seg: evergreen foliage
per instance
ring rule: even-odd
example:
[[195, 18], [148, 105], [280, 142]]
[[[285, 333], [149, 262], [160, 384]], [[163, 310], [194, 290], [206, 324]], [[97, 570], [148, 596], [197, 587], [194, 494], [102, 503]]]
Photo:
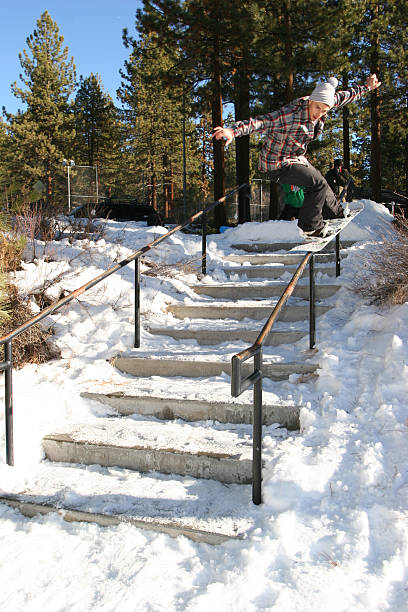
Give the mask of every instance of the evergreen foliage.
[[[4, 111], [5, 121], [0, 123], [0, 201], [6, 208], [44, 197], [56, 203], [66, 197], [66, 173], [61, 164], [63, 158], [75, 159], [76, 165], [98, 166], [99, 194], [137, 197], [158, 207], [165, 216], [177, 215], [177, 210], [195, 210], [212, 192], [216, 198], [223, 196], [226, 188], [268, 176], [257, 171], [260, 135], [237, 139], [226, 152], [222, 142], [211, 140], [212, 127], [237, 120], [273, 111], [294, 98], [308, 94], [320, 78], [337, 75], [341, 88], [363, 83], [370, 72], [376, 71], [383, 86], [340, 113], [330, 114], [322, 139], [309, 148], [310, 161], [325, 173], [336, 157], [342, 157], [357, 183], [367, 188], [380, 200], [380, 187], [407, 193], [408, 169], [408, 45], [406, 0], [340, 0], [240, 0], [232, 3], [225, 0], [144, 0], [142, 9], [136, 12], [136, 37], [125, 31], [123, 40], [130, 52], [122, 70], [122, 83], [118, 93], [124, 108], [119, 111], [103, 88], [100, 76], [92, 73], [75, 84], [75, 67], [56, 24], [46, 10], [40, 17], [34, 31], [27, 39], [27, 48], [19, 55], [22, 71], [19, 84], [13, 83], [12, 89], [24, 108], [13, 116]], [[248, 220], [247, 202], [239, 201], [239, 222]], [[226, 222], [226, 211], [218, 207], [216, 225]], [[183, 124], [185, 132], [185, 175], [183, 167]]]
[[[123, 119], [126, 135], [125, 147], [126, 167], [138, 181], [143, 180], [150, 204], [157, 209], [159, 185], [164, 186], [164, 216], [174, 213], [175, 196], [174, 190], [181, 191], [183, 180], [183, 142], [183, 121], [190, 108], [188, 92], [184, 92], [183, 83], [164, 79], [163, 75], [169, 72], [177, 60], [175, 54], [167, 51], [154, 33], [142, 35], [138, 41], [130, 37], [125, 33], [124, 42], [131, 50], [129, 59], [125, 61], [125, 68], [121, 73], [123, 81], [118, 94], [125, 107]], [[190, 180], [198, 176], [199, 164], [199, 154], [197, 136], [194, 124], [187, 120], [184, 124], [186, 132], [186, 157], [188, 161], [187, 171]]]
[[37, 29], [26, 39], [28, 50], [23, 50], [19, 57], [23, 73], [19, 75], [24, 87], [19, 87], [16, 82], [11, 86], [15, 96], [26, 105], [26, 110], [13, 115], [7, 114], [13, 145], [9, 171], [18, 174], [22, 186], [32, 189], [36, 181], [42, 180], [46, 187], [47, 200], [51, 203], [53, 178], [63, 171], [59, 168], [66, 151], [71, 150], [74, 134], [72, 118], [70, 111], [69, 97], [75, 89], [75, 67], [72, 58], [68, 60], [68, 48], [63, 46], [63, 38], [59, 33], [58, 27], [46, 10], [37, 21]]
[[99, 75], [91, 73], [89, 77], [80, 76], [79, 87], [74, 101], [73, 110], [75, 125], [75, 155], [77, 164], [92, 166], [96, 165], [108, 167], [117, 164], [120, 146], [120, 136], [118, 112], [110, 96], [105, 92]]

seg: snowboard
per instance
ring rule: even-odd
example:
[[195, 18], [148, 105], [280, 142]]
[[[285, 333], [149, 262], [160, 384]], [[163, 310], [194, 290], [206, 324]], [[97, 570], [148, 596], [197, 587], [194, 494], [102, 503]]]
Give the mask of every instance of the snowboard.
[[305, 242], [294, 247], [289, 251], [290, 253], [299, 252], [318, 252], [331, 242], [334, 237], [340, 232], [361, 213], [365, 206], [359, 205], [359, 207], [348, 211], [348, 216], [344, 218], [325, 221], [329, 228], [328, 234], [324, 237], [311, 237], [305, 238]]

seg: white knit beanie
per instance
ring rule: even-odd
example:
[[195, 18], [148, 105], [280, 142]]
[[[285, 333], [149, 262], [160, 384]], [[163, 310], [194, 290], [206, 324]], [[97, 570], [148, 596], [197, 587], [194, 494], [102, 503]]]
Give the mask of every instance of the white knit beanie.
[[334, 105], [334, 100], [335, 90], [338, 84], [338, 80], [334, 77], [330, 77], [327, 82], [319, 83], [315, 88], [309, 98], [310, 100], [326, 104], [331, 107], [335, 106]]

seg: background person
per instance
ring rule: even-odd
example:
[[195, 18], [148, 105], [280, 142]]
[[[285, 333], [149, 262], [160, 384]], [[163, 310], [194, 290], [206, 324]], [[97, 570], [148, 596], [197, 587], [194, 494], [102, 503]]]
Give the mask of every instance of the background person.
[[[351, 177], [350, 173], [345, 169], [343, 168], [342, 159], [335, 159], [332, 168], [326, 173], [325, 178], [335, 195], [339, 196], [343, 188]], [[351, 183], [347, 193], [351, 194]]]

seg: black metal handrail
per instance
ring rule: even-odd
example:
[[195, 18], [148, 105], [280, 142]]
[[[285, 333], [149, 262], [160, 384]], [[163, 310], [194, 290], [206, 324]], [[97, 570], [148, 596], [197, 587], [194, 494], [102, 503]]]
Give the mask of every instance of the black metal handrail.
[[[262, 408], [262, 375], [263, 361], [262, 348], [268, 336], [282, 309], [293, 292], [307, 264], [309, 263], [309, 348], [313, 349], [315, 345], [316, 318], [315, 313], [315, 271], [314, 264], [315, 252], [308, 252], [303, 258], [289, 283], [255, 341], [251, 346], [232, 357], [231, 386], [231, 393], [232, 397], [238, 397], [246, 390], [253, 386], [253, 460], [252, 497], [253, 503], [258, 505], [262, 503], [262, 425], [263, 421]], [[340, 232], [335, 235], [336, 248], [335, 253], [336, 277], [340, 276]], [[250, 374], [243, 378], [241, 365], [250, 358], [254, 358], [254, 369]], [[349, 178], [338, 198], [339, 203], [344, 203], [351, 180]]]
[[[304, 257], [263, 327], [256, 340], [251, 346], [232, 357], [231, 390], [232, 397], [237, 397], [253, 385], [254, 389], [253, 409], [253, 462], [252, 497], [253, 503], [259, 505], [262, 501], [261, 479], [262, 465], [262, 423], [263, 419], [262, 410], [262, 373], [263, 361], [262, 348], [275, 322], [288, 299], [292, 294], [308, 262], [314, 259], [314, 253], [307, 253]], [[254, 371], [243, 379], [241, 365], [252, 357], [254, 358]], [[314, 306], [310, 320], [314, 319]], [[310, 331], [312, 343], [312, 325]], [[310, 285], [314, 285], [314, 278]], [[313, 295], [313, 306], [314, 304], [314, 293]]]
[[165, 234], [159, 237], [133, 253], [128, 257], [73, 291], [63, 298], [52, 304], [12, 331], [0, 338], [0, 344], [4, 344], [4, 360], [0, 365], [0, 371], [5, 371], [5, 417], [6, 439], [6, 461], [9, 466], [14, 465], [13, 422], [13, 404], [12, 371], [13, 366], [12, 351], [12, 340], [28, 329], [95, 286], [100, 282], [135, 260], [135, 297], [134, 301], [135, 317], [135, 335], [134, 344], [135, 348], [140, 348], [140, 257], [155, 247], [175, 233], [203, 216], [202, 227], [202, 273], [206, 274], [206, 258], [207, 214], [235, 193], [248, 186], [244, 184], [231, 190], [227, 194], [191, 216], [187, 220], [171, 229]]

